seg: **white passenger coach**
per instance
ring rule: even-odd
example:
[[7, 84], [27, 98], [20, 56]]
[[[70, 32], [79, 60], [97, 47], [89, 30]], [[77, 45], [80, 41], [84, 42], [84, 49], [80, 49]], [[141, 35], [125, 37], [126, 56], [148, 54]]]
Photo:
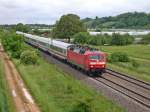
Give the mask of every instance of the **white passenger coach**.
[[71, 45], [73, 45], [68, 43], [67, 43], [55, 40], [56, 39], [47, 38], [34, 35], [21, 32], [17, 31], [16, 33], [24, 36], [25, 37], [25, 41], [30, 44], [35, 46], [36, 47], [37, 47], [54, 55], [59, 57], [63, 59], [66, 59], [67, 57], [67, 48]]

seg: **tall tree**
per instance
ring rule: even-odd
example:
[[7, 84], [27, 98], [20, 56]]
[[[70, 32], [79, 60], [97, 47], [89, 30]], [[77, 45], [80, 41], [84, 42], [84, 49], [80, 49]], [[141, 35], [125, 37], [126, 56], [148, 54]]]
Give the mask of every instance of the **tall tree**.
[[80, 20], [80, 17], [74, 14], [66, 14], [68, 15], [63, 15], [60, 19], [56, 24], [56, 26], [53, 30], [53, 33], [52, 33], [55, 39], [56, 38], [67, 38], [68, 40], [68, 42], [70, 42], [70, 38], [75, 34], [79, 32], [86, 32], [86, 29], [83, 24]]
[[30, 29], [28, 26], [21, 23], [18, 23], [15, 27], [16, 32], [17, 31], [28, 32]]

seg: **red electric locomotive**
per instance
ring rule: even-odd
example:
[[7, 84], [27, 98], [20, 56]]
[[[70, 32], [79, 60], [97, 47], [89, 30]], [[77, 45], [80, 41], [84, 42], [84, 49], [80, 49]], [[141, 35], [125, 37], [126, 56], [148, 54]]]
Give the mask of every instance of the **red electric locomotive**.
[[95, 49], [84, 46], [76, 45], [72, 45], [68, 47], [67, 50], [67, 60], [68, 62], [73, 64], [83, 69], [89, 73], [94, 72], [104, 72], [106, 67], [106, 54], [103, 52], [101, 52]]

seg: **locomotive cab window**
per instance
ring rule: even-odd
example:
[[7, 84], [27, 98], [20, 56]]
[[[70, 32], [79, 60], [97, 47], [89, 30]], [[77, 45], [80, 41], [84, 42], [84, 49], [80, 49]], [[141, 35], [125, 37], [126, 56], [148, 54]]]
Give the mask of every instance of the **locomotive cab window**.
[[93, 60], [102, 60], [103, 58], [103, 56], [97, 55], [90, 55], [90, 59]]

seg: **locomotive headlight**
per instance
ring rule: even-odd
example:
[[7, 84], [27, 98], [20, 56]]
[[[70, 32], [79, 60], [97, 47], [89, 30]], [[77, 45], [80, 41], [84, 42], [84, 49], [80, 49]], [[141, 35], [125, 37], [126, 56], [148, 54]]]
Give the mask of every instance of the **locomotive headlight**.
[[96, 64], [96, 62], [90, 62], [90, 65], [92, 65]]
[[105, 64], [105, 62], [99, 62], [96, 64]]
[[90, 65], [94, 65], [98, 64], [102, 65], [107, 63], [104, 62], [90, 62]]
[[93, 68], [95, 66], [92, 65], [89, 67]]

